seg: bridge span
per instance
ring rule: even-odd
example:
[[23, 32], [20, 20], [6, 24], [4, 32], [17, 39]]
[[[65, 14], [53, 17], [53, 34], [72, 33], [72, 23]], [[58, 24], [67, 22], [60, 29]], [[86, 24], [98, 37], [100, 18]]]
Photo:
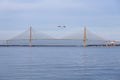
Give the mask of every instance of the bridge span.
[[[16, 35], [17, 36], [10, 38], [12, 39], [4, 40], [0, 41], [0, 46], [7, 47], [13, 46], [14, 47], [18, 47], [16, 46], [21, 47], [75, 47], [79, 46], [83, 47], [94, 46], [120, 46], [120, 45], [119, 41], [117, 41], [107, 40], [101, 37], [90, 31], [84, 27], [85, 28], [81, 30], [71, 31], [73, 32], [65, 31], [61, 33], [61, 31], [49, 32], [42, 32], [44, 31], [38, 32], [32, 29], [32, 27], [30, 27], [30, 29], [25, 31], [20, 34]], [[52, 36], [54, 35], [56, 34], [56, 36]], [[61, 34], [58, 34], [59, 33]]]

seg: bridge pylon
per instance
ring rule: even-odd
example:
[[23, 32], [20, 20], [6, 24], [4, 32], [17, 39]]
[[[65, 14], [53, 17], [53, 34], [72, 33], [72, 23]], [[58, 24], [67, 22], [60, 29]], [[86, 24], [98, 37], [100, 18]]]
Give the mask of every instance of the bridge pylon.
[[29, 42], [29, 46], [32, 47], [32, 26], [30, 26], [30, 35]]
[[86, 40], [87, 36], [86, 26], [84, 26], [84, 31], [83, 42], [83, 46], [86, 47], [86, 42], [87, 38]]

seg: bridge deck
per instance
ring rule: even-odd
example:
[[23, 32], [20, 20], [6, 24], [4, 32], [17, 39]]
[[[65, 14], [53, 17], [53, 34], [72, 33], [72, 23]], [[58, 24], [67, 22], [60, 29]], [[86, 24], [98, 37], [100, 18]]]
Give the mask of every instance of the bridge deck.
[[[32, 45], [32, 47], [83, 47], [83, 45]], [[0, 45], [0, 47], [30, 47], [30, 45]], [[105, 44], [95, 45], [97, 44], [93, 45], [95, 44], [91, 45], [86, 45], [86, 47], [101, 46], [107, 46]], [[110, 46], [120, 46], [120, 44], [116, 44], [114, 45], [107, 45]]]

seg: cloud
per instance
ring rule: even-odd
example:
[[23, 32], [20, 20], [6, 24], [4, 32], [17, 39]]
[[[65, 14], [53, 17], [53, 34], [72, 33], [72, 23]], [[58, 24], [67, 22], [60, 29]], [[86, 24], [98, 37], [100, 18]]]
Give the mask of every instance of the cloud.
[[[0, 11], [25, 11], [23, 12], [28, 11], [26, 12], [30, 11], [34, 12], [37, 11], [39, 13], [44, 13], [42, 12], [46, 11], [45, 15], [47, 13], [53, 14], [52, 13], [57, 12], [58, 12], [57, 14], [61, 13], [60, 14], [64, 13], [63, 14], [67, 13], [69, 16], [70, 14], [73, 15], [100, 15], [107, 14], [108, 16], [108, 13], [113, 15], [113, 13], [118, 13], [118, 10], [115, 5], [116, 5], [116, 1], [112, 0], [109, 0], [109, 2], [104, 0], [89, 0], [91, 1], [85, 0], [73, 0], [75, 1], [71, 0], [34, 0], [36, 1], [29, 0], [31, 1], [27, 0], [23, 1], [23, 0], [18, 1], [14, 0], [2, 0], [4, 1], [0, 1]], [[33, 13], [28, 13], [31, 14]], [[57, 13], [54, 14], [55, 15]]]
[[0, 4], [0, 10], [27, 10], [42, 9], [57, 9], [55, 8], [60, 9], [77, 8], [81, 8], [80, 7], [82, 8], [84, 4], [82, 2], [81, 4], [74, 2], [73, 4], [73, 2], [56, 0], [46, 0], [44, 1], [40, 1], [29, 3], [24, 2], [26, 3], [24, 3], [12, 1], [1, 1]]
[[0, 10], [18, 10], [23, 9], [23, 10], [27, 9], [31, 9], [37, 7], [37, 6], [30, 3], [21, 3], [15, 2], [3, 1], [4, 2], [0, 2]]
[[[92, 28], [99, 28], [102, 26], [106, 31], [108, 27], [112, 27], [116, 26], [119, 27], [120, 22], [119, 24], [120, 17], [119, 13], [120, 13], [118, 5], [116, 1], [116, 0], [0, 0], [0, 18], [1, 24], [0, 22], [1, 29], [10, 30], [17, 30], [21, 29], [22, 26], [28, 26], [28, 24], [32, 24], [34, 26], [38, 29], [40, 26], [40, 28], [44, 28], [50, 30], [51, 28], [54, 29], [54, 26], [63, 25], [69, 25], [73, 27], [71, 28], [76, 28], [76, 26], [81, 26], [81, 24], [86, 24], [89, 28], [89, 26]], [[100, 31], [100, 32], [102, 31], [98, 30], [96, 31]], [[116, 14], [117, 12], [117, 16]], [[110, 33], [109, 31], [108, 33]], [[118, 1], [120, 0], [117, 0]]]
[[37, 1], [35, 0], [34, 2], [30, 1], [26, 1], [26, 2], [22, 0], [21, 1], [9, 0], [3, 0], [5, 1], [0, 1], [0, 10], [27, 10], [42, 9], [76, 9], [74, 8], [81, 10], [89, 10], [87, 11], [92, 10], [96, 10], [102, 8], [104, 9], [106, 6], [111, 5], [111, 4], [113, 1], [114, 0], [110, 0], [109, 3], [104, 1], [105, 0], [99, 0], [101, 1], [95, 0], [89, 0], [91, 1], [85, 0], [78, 0], [80, 1], [76, 0], [72, 1], [74, 0], [43, 0]]

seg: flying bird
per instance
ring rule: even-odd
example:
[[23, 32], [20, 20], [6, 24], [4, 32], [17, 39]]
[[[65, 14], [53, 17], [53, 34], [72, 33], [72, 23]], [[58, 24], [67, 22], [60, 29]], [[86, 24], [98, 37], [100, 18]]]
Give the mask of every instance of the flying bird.
[[62, 26], [57, 26], [60, 27]]
[[66, 28], [66, 26], [57, 26], [60, 27]]
[[66, 26], [62, 26], [65, 28], [66, 28]]

